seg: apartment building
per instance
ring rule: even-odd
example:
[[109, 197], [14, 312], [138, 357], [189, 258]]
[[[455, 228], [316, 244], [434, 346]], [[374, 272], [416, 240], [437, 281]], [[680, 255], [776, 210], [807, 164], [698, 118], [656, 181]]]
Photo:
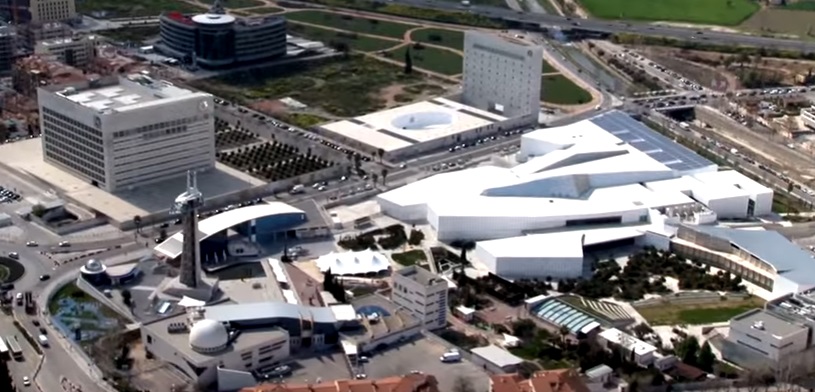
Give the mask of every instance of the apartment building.
[[38, 23], [59, 22], [74, 19], [77, 17], [75, 0], [30, 0], [29, 10], [32, 23]]
[[258, 386], [243, 388], [238, 392], [336, 392], [359, 391], [379, 391], [402, 392], [439, 392], [438, 382], [433, 375], [419, 374], [409, 374], [402, 376], [396, 376], [375, 380], [337, 380], [311, 384], [294, 382], [290, 383], [277, 383], [263, 384]]
[[15, 51], [17, 35], [13, 27], [0, 23], [0, 76], [8, 75], [11, 71], [15, 56]]
[[754, 309], [731, 319], [727, 339], [731, 343], [744, 348], [752, 354], [773, 363], [780, 363], [794, 355], [800, 353], [809, 347], [809, 328], [801, 323], [797, 323], [780, 317], [772, 312], [761, 309]]
[[182, 176], [189, 170], [199, 171], [214, 168], [215, 160], [213, 98], [210, 94], [179, 88], [168, 82], [154, 79], [141, 74], [132, 74], [127, 76], [109, 77], [72, 86], [51, 86], [39, 89], [38, 97], [43, 145], [43, 154], [46, 161], [66, 169], [97, 186], [110, 192], [135, 189], [140, 186]]
[[391, 295], [391, 299], [395, 304], [404, 308], [423, 322], [423, 328], [431, 330], [445, 327], [447, 314], [447, 297], [448, 285], [447, 281], [425, 269], [414, 265], [396, 271], [393, 275], [393, 289]]
[[589, 392], [589, 389], [576, 371], [571, 369], [555, 369], [553, 370], [546, 370], [537, 372], [528, 379], [523, 379], [519, 374], [503, 374], [490, 376], [490, 392]]

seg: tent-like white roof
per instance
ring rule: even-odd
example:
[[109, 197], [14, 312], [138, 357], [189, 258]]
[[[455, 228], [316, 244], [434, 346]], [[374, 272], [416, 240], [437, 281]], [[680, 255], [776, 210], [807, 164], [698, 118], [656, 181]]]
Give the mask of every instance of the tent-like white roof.
[[190, 297], [184, 296], [178, 304], [178, 305], [186, 308], [193, 307], [201, 307], [206, 305], [206, 301], [201, 301]]
[[325, 272], [330, 269], [333, 274], [340, 275], [353, 275], [371, 273], [378, 273], [386, 270], [390, 268], [390, 264], [387, 258], [379, 252], [374, 252], [369, 250], [359, 252], [329, 253], [318, 258], [317, 265], [321, 272]]

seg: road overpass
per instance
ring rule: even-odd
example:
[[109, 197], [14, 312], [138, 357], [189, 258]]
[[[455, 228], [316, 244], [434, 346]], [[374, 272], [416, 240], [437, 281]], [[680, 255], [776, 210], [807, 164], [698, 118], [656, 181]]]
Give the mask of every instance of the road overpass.
[[791, 39], [769, 37], [705, 30], [694, 28], [660, 25], [635, 21], [619, 21], [592, 19], [579, 19], [549, 14], [526, 13], [503, 8], [487, 6], [473, 5], [466, 7], [457, 2], [453, 2], [438, 0], [393, 0], [389, 2], [420, 8], [450, 11], [466, 12], [505, 22], [512, 28], [519, 28], [529, 30], [539, 30], [549, 28], [559, 28], [563, 30], [576, 30], [591, 33], [609, 34], [626, 33], [672, 38], [709, 44], [750, 46], [772, 48], [778, 50], [786, 50], [806, 52], [815, 52], [815, 42], [800, 41]]

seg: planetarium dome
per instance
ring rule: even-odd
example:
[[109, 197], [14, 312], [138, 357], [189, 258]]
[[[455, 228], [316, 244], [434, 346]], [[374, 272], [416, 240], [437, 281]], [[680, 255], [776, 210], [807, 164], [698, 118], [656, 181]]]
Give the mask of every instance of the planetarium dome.
[[189, 345], [196, 351], [206, 353], [218, 352], [226, 348], [229, 339], [229, 335], [224, 325], [218, 321], [205, 319], [195, 323], [191, 329], [189, 336]]
[[106, 268], [101, 262], [95, 259], [90, 259], [81, 269], [82, 274], [99, 274], [105, 272]]

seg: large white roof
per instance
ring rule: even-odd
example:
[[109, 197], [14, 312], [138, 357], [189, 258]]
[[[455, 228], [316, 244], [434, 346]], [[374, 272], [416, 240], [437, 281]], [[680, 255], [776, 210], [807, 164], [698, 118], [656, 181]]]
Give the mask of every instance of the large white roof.
[[478, 241], [477, 246], [494, 257], [501, 258], [521, 258], [540, 257], [544, 254], [546, 258], [577, 258], [583, 256], [583, 247], [598, 244], [642, 236], [645, 232], [651, 230], [652, 224], [631, 226], [613, 227], [594, 229], [565, 231], [536, 234], [485, 241]]
[[374, 252], [370, 250], [356, 252], [330, 253], [319, 257], [316, 263], [321, 272], [325, 272], [330, 269], [333, 275], [352, 275], [382, 272], [390, 268], [390, 264], [386, 256], [378, 252]]

